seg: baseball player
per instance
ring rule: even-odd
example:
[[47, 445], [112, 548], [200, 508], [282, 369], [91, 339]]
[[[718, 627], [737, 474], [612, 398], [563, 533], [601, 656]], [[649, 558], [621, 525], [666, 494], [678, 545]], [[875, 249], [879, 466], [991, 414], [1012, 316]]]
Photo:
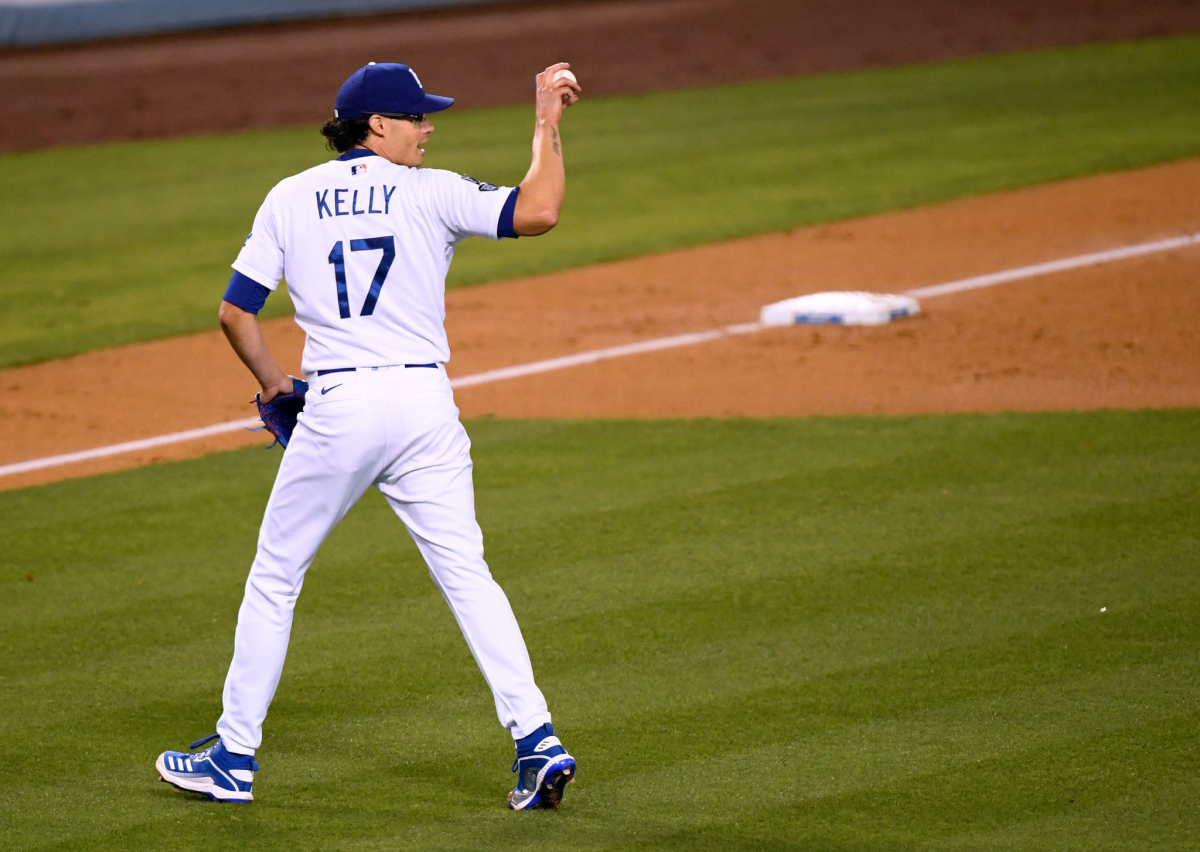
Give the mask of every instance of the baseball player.
[[[499, 720], [515, 737], [517, 782], [507, 799], [511, 809], [556, 807], [577, 766], [555, 735], [544, 697], [535, 682], [524, 640], [506, 596], [488, 570], [474, 508], [470, 443], [458, 416], [445, 368], [450, 355], [443, 325], [445, 277], [457, 244], [466, 237], [511, 238], [544, 234], [556, 225], [566, 186], [558, 126], [564, 109], [578, 100], [581, 88], [562, 62], [537, 75], [532, 165], [518, 188], [500, 187], [447, 171], [420, 168], [432, 127], [426, 115], [451, 107], [454, 99], [427, 94], [416, 74], [404, 64], [371, 63], [352, 74], [337, 93], [335, 115], [321, 130], [340, 157], [281, 181], [268, 193], [237, 260], [218, 316], [232, 347], [261, 384], [260, 403], [267, 409], [288, 398], [303, 406], [291, 433], [277, 436], [286, 447], [263, 520], [239, 615], [216, 734], [192, 744], [190, 752], [166, 751], [155, 762], [161, 780], [216, 800], [249, 802], [264, 720], [283, 669], [295, 604], [307, 569], [326, 536], [371, 485], [381, 491], [416, 543], [493, 693]], [[308, 334], [301, 363], [307, 382], [286, 375], [267, 349], [255, 315], [284, 276], [295, 304], [297, 324]]]

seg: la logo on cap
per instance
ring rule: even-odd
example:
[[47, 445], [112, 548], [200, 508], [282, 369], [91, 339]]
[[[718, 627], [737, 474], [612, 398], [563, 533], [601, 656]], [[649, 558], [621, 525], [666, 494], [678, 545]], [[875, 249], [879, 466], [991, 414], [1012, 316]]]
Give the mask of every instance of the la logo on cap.
[[420, 115], [441, 111], [453, 104], [453, 99], [427, 93], [415, 71], [405, 64], [388, 62], [370, 62], [351, 75], [338, 91], [335, 101], [335, 117], [342, 120], [357, 120], [375, 114], [396, 117], [407, 115]]

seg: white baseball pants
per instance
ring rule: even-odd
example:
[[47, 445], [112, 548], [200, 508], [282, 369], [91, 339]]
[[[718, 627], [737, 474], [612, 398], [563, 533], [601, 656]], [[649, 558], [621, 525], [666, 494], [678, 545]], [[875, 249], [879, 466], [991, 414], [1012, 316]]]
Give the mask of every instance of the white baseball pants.
[[236, 628], [234, 655], [223, 690], [223, 712], [216, 729], [231, 751], [252, 754], [261, 744], [261, 729], [283, 669], [295, 605], [307, 570], [325, 537], [371, 485], [378, 487], [408, 530], [428, 564], [431, 575], [451, 609], [494, 696], [499, 720], [519, 739], [551, 720], [544, 697], [535, 683], [525, 643], [509, 602], [484, 562], [482, 534], [475, 517], [470, 442], [460, 421], [444, 367], [379, 368], [312, 376], [304, 410], [283, 457], [265, 513]]

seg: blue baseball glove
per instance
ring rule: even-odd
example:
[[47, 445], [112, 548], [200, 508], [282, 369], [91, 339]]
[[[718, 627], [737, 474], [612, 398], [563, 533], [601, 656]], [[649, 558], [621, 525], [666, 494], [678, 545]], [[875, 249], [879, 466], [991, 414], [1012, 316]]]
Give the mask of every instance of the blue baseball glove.
[[277, 443], [286, 448], [296, 425], [298, 417], [304, 407], [308, 384], [303, 380], [292, 377], [294, 386], [293, 392], [276, 396], [267, 403], [262, 402], [258, 393], [254, 398], [265, 429], [275, 436], [275, 441], [268, 448], [272, 447]]

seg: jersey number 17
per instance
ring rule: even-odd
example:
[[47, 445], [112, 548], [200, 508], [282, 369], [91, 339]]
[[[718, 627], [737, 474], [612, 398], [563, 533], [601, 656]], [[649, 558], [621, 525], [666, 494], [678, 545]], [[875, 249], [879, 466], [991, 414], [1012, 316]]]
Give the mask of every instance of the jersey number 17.
[[[389, 236], [350, 240], [350, 251], [361, 251], [382, 250], [383, 254], [375, 273], [366, 299], [360, 312], [360, 316], [372, 316], [384, 282], [395, 258], [394, 238]], [[334, 266], [340, 317], [344, 319], [351, 317], [349, 303], [343, 242], [339, 240], [334, 245], [328, 257], [328, 262]]]

